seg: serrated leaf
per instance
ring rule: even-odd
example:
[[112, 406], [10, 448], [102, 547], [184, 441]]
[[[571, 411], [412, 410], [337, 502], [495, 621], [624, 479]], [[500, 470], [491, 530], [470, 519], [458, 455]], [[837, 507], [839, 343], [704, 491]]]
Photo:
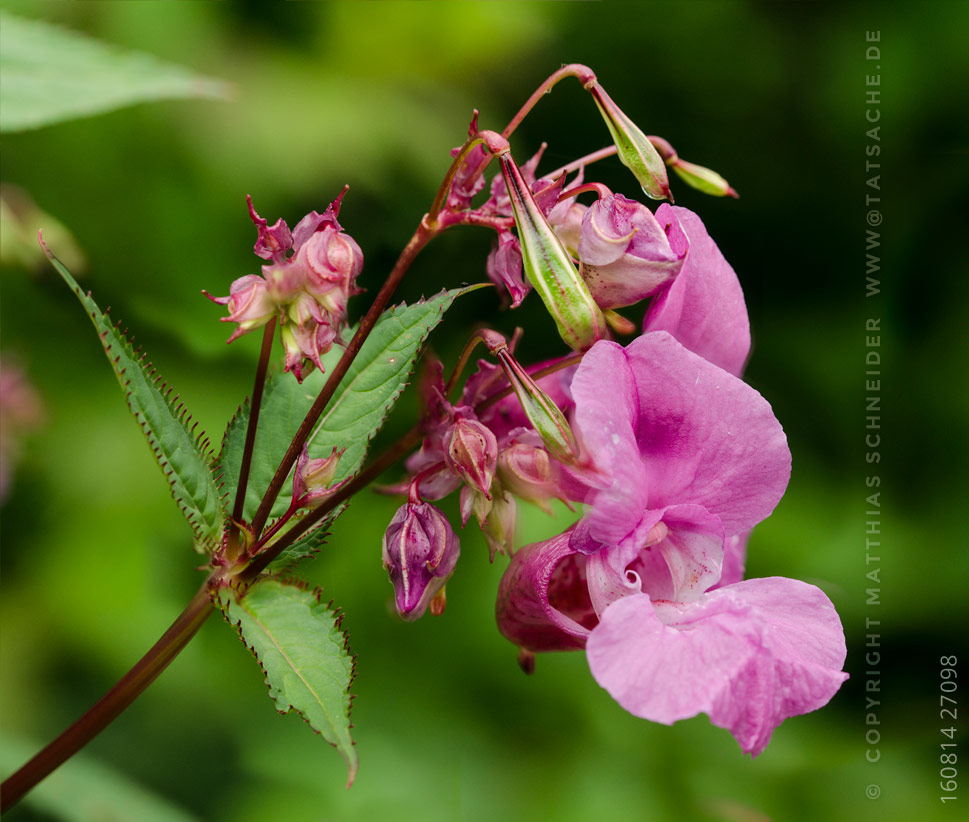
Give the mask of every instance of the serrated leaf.
[[81, 302], [98, 331], [102, 345], [123, 390], [130, 410], [144, 433], [153, 454], [168, 482], [173, 496], [195, 533], [197, 549], [211, 549], [221, 541], [225, 516], [222, 503], [222, 492], [212, 468], [212, 455], [208, 439], [196, 427], [183, 405], [144, 357], [133, 349], [129, 341], [99, 308], [90, 295], [81, 289], [65, 266], [47, 250], [51, 263]]
[[37, 20], [24, 19], [0, 12], [0, 73], [4, 77], [0, 89], [0, 131], [14, 131], [38, 127], [104, 112], [145, 101], [181, 98], [228, 98], [229, 87], [223, 82], [195, 74], [181, 67], [138, 52], [125, 51], [75, 32]]
[[[327, 458], [334, 446], [347, 449], [338, 465], [335, 481], [339, 481], [355, 473], [363, 464], [369, 443], [392, 408], [406, 384], [422, 345], [455, 298], [478, 286], [444, 292], [426, 301], [390, 309], [383, 314], [337, 389], [327, 409], [311, 435], [309, 445], [310, 458]], [[258, 458], [253, 460], [244, 509], [244, 517], [250, 520], [299, 426], [325, 383], [326, 374], [315, 370], [300, 384], [288, 373], [269, 378], [260, 413], [255, 447]], [[230, 424], [225, 435], [220, 459], [227, 492], [230, 498], [234, 495], [240, 468], [249, 413], [245, 405]], [[285, 484], [271, 511], [271, 517], [279, 517], [286, 511], [292, 495], [290, 478]], [[324, 368], [329, 372], [341, 355], [343, 350], [335, 347], [323, 359]]]
[[481, 286], [472, 286], [442, 293], [428, 300], [413, 305], [395, 307], [384, 314], [350, 367], [335, 395], [311, 435], [308, 444], [311, 458], [327, 457], [334, 447], [347, 449], [338, 465], [336, 480], [350, 476], [362, 466], [370, 441], [376, 434], [406, 385], [424, 341], [456, 298]]
[[320, 592], [269, 577], [252, 586], [240, 600], [232, 590], [223, 589], [218, 599], [228, 622], [238, 628], [241, 637], [256, 657], [263, 670], [270, 693], [280, 714], [295, 710], [307, 723], [340, 752], [348, 766], [348, 785], [353, 783], [359, 761], [350, 733], [350, 686], [354, 673], [354, 660], [347, 648], [345, 635], [340, 628], [340, 618], [326, 605], [320, 603]]

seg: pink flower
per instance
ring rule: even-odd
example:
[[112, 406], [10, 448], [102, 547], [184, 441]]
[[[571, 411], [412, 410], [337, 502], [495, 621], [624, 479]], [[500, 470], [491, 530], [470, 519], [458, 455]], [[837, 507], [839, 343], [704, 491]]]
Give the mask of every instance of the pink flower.
[[531, 651], [585, 647], [593, 676], [623, 707], [638, 716], [666, 723], [702, 712], [733, 733], [745, 752], [759, 754], [782, 719], [825, 705], [843, 681], [844, 636], [834, 608], [818, 588], [782, 578], [741, 581], [746, 533], [772, 511], [785, 489], [791, 469], [785, 436], [766, 401], [745, 383], [683, 347], [666, 333], [649, 333], [624, 348], [601, 341], [585, 357], [572, 383], [576, 430], [594, 465], [585, 497], [587, 514], [574, 528], [550, 540], [525, 547], [514, 556], [500, 586], [496, 615], [503, 635]]
[[620, 194], [601, 197], [587, 209], [582, 219], [578, 249], [581, 273], [598, 305], [605, 309], [631, 305], [656, 293], [676, 277], [682, 265], [685, 247], [680, 252], [674, 251], [664, 229], [647, 207]]

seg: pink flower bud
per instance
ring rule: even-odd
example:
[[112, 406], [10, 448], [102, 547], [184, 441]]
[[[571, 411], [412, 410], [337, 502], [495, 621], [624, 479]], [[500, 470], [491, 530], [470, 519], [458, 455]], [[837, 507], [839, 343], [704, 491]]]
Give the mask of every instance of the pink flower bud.
[[533, 432], [525, 430], [516, 433], [511, 440], [501, 448], [498, 461], [498, 475], [504, 487], [512, 494], [537, 505], [547, 512], [551, 513], [548, 503], [552, 498], [565, 499], [558, 486], [559, 472], [557, 464], [551, 461], [547, 451], [543, 448]]
[[257, 275], [248, 275], [234, 281], [230, 287], [230, 296], [215, 299], [206, 293], [214, 303], [228, 306], [229, 316], [221, 318], [221, 321], [239, 323], [238, 327], [229, 338], [229, 342], [250, 331], [266, 324], [276, 312], [276, 305], [270, 297], [264, 280]]
[[628, 306], [656, 293], [676, 277], [683, 263], [683, 256], [673, 251], [666, 233], [650, 211], [643, 205], [620, 194], [600, 198], [584, 215], [578, 247], [581, 274], [598, 305], [604, 309]]
[[348, 235], [328, 225], [321, 231], [314, 233], [300, 248], [295, 258], [295, 264], [305, 267], [307, 275], [306, 289], [313, 294], [324, 295], [335, 289], [342, 291], [344, 304], [346, 295], [355, 291], [355, 280], [363, 267], [363, 254], [357, 243]]
[[293, 482], [293, 499], [298, 501], [303, 506], [310, 502], [330, 495], [343, 483], [333, 484], [339, 461], [346, 449], [333, 448], [331, 453], [327, 458], [309, 459], [308, 446], [304, 445], [295, 467]]
[[505, 290], [511, 298], [511, 308], [517, 307], [531, 290], [531, 285], [524, 281], [522, 271], [522, 258], [521, 249], [517, 238], [509, 231], [503, 231], [498, 234], [498, 239], [488, 257], [486, 269], [489, 277], [494, 284], [498, 287], [499, 291]]
[[491, 430], [476, 420], [464, 418], [459, 416], [444, 437], [443, 445], [447, 464], [466, 483], [491, 499], [490, 489], [497, 465], [497, 440]]
[[321, 357], [331, 349], [336, 336], [335, 330], [329, 325], [309, 322], [304, 325], [286, 324], [281, 329], [281, 337], [286, 355], [284, 371], [293, 373], [300, 383], [315, 367], [323, 370]]
[[399, 508], [388, 527], [383, 539], [383, 563], [394, 587], [396, 609], [403, 620], [414, 621], [422, 615], [433, 598], [438, 595], [453, 572], [460, 552], [459, 542], [444, 514], [433, 505], [421, 502], [409, 502]]

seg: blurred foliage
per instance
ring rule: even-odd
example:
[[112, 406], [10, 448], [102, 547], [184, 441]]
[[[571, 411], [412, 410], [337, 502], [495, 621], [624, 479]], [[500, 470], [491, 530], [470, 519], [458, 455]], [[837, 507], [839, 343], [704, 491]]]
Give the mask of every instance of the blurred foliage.
[[[825, 710], [783, 723], [766, 753], [752, 762], [703, 716], [668, 728], [627, 716], [592, 679], [582, 654], [540, 656], [535, 677], [524, 678], [491, 616], [501, 560], [491, 566], [481, 537], [469, 529], [445, 616], [405, 625], [391, 617], [378, 545], [398, 501], [367, 493], [354, 500], [308, 574], [342, 610], [358, 662], [353, 719], [362, 767], [352, 791], [344, 790], [343, 766], [295, 717], [276, 717], [260, 674], [231, 631], [211, 620], [169, 670], [84, 755], [205, 820], [535, 819], [896, 820], [951, 818], [939, 801], [938, 657], [969, 652], [964, 641], [966, 556], [961, 504], [967, 493], [966, 278], [959, 209], [965, 195], [967, 115], [958, 94], [969, 79], [965, 38], [969, 6], [957, 3], [309, 3], [2, 2], [5, 11], [66, 26], [233, 83], [234, 100], [154, 103], [2, 138], [2, 175], [72, 232], [89, 263], [83, 285], [127, 325], [214, 440], [249, 389], [259, 335], [225, 346], [228, 330], [199, 289], [224, 294], [233, 278], [256, 271], [245, 193], [264, 216], [295, 221], [351, 184], [340, 218], [367, 255], [362, 284], [374, 293], [430, 201], [476, 106], [482, 127], [501, 128], [535, 86], [564, 61], [589, 63], [614, 98], [645, 130], [668, 138], [683, 158], [719, 170], [741, 193], [740, 201], [713, 200], [674, 183], [678, 203], [697, 210], [744, 283], [756, 342], [747, 377], [770, 400], [789, 435], [795, 467], [787, 497], [751, 540], [749, 574], [796, 576], [818, 584], [832, 597], [846, 625], [851, 679]], [[48, 407], [45, 428], [30, 439], [2, 518], [3, 575], [0, 716], [4, 732], [44, 743], [90, 705], [165, 629], [199, 584], [189, 534], [123, 403], [86, 317], [53, 271], [3, 261], [2, 344], [26, 368]], [[883, 397], [881, 601], [877, 609], [865, 606], [865, 319], [880, 317]], [[542, 101], [511, 142], [523, 158], [547, 140], [546, 169], [606, 144], [605, 127], [579, 85], [565, 83]], [[881, 30], [882, 291], [865, 299], [865, 74], [865, 31]], [[421, 255], [400, 292], [404, 300], [481, 279], [490, 238], [470, 230], [444, 236]], [[865, 616], [881, 618], [881, 762], [865, 762]], [[492, 314], [498, 301], [489, 289], [463, 298], [431, 340], [452, 362], [469, 326]], [[532, 299], [518, 313], [498, 315], [499, 330], [529, 327], [521, 353], [536, 361], [556, 349], [552, 323]], [[529, 510], [522, 523], [522, 542], [547, 537], [564, 524]], [[400, 435], [415, 401], [408, 392], [375, 447]], [[596, 176], [628, 194], [635, 187], [618, 163], [603, 163]], [[57, 819], [53, 804], [11, 812], [10, 820]], [[881, 799], [865, 798], [869, 784], [881, 785]]]

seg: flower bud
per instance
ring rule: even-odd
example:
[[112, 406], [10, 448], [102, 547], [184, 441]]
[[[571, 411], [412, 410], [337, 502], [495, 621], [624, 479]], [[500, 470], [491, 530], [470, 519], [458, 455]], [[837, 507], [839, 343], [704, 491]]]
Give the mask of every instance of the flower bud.
[[518, 234], [526, 277], [536, 289], [554, 319], [562, 339], [573, 349], [586, 350], [607, 334], [604, 318], [566, 250], [545, 218], [514, 160], [507, 153], [500, 156], [502, 172], [512, 206]]
[[296, 463], [293, 480], [293, 498], [300, 501], [303, 505], [314, 500], [323, 498], [333, 493], [341, 484], [333, 485], [339, 461], [346, 449], [333, 448], [331, 453], [327, 458], [309, 459], [308, 447], [304, 444], [301, 454]]
[[636, 125], [614, 102], [597, 82], [589, 89], [606, 123], [615, 144], [620, 161], [630, 169], [640, 184], [644, 193], [652, 199], [671, 199], [667, 173], [662, 159], [656, 149], [647, 137]]
[[460, 552], [459, 542], [444, 514], [436, 507], [427, 503], [410, 501], [398, 509], [384, 534], [382, 551], [384, 567], [388, 572], [395, 591], [395, 603], [397, 611], [402, 618], [409, 621], [417, 620], [424, 612], [433, 598], [438, 595], [453, 572]]
[[476, 420], [465, 418], [458, 416], [444, 437], [443, 445], [447, 464], [466, 483], [490, 499], [490, 488], [495, 473], [497, 461], [497, 441], [494, 434], [485, 426]]
[[578, 250], [581, 274], [600, 308], [609, 309], [631, 305], [658, 292], [677, 275], [683, 263], [683, 256], [675, 253], [665, 232], [647, 207], [620, 194], [601, 197], [586, 212], [582, 221]]
[[691, 163], [682, 160], [677, 157], [670, 165], [680, 178], [692, 187], [704, 193], [714, 196], [727, 196], [738, 198], [738, 194], [723, 177], [713, 170]]
[[257, 275], [247, 275], [234, 281], [230, 287], [230, 296], [215, 298], [204, 292], [214, 303], [228, 306], [229, 316], [220, 318], [223, 322], [238, 322], [239, 326], [230, 337], [229, 342], [250, 331], [266, 324], [276, 312], [276, 305], [269, 295], [265, 281]]
[[258, 237], [253, 249], [255, 254], [263, 259], [281, 262], [285, 259], [285, 254], [293, 245], [293, 238], [286, 222], [281, 218], [270, 228], [267, 221], [259, 216], [254, 208], [251, 197], [247, 194], [246, 198], [250, 216], [258, 231]]
[[564, 499], [558, 487], [556, 466], [549, 458], [547, 451], [536, 444], [520, 440], [528, 440], [527, 435], [535, 432], [524, 432], [520, 436], [503, 446], [499, 454], [498, 473], [503, 486], [512, 494], [539, 506], [547, 513], [551, 513], [548, 503], [553, 498]]
[[499, 293], [503, 288], [511, 298], [511, 308], [517, 307], [531, 290], [531, 286], [522, 279], [522, 255], [520, 246], [518, 241], [510, 231], [501, 231], [496, 242], [488, 256], [486, 268], [489, 278], [499, 289]]
[[358, 244], [348, 235], [328, 225], [324, 230], [313, 233], [299, 250], [295, 259], [296, 264], [305, 266], [307, 274], [306, 290], [313, 294], [322, 296], [337, 288], [345, 296], [354, 291], [355, 281], [363, 267], [363, 254]]

